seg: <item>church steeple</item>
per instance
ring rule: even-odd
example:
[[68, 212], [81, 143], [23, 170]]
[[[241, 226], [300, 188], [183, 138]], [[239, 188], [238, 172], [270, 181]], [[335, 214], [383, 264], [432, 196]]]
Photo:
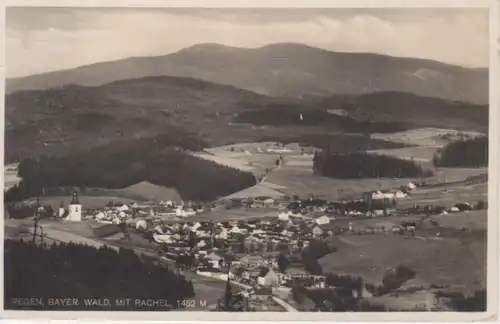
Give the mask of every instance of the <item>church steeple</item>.
[[74, 191], [72, 200], [70, 204], [73, 205], [78, 205], [80, 204], [78, 200], [78, 195], [76, 191], [75, 193]]
[[69, 208], [67, 220], [74, 221], [81, 221], [82, 219], [82, 206], [79, 201], [78, 198], [77, 192], [74, 192], [72, 199], [72, 200], [69, 205]]

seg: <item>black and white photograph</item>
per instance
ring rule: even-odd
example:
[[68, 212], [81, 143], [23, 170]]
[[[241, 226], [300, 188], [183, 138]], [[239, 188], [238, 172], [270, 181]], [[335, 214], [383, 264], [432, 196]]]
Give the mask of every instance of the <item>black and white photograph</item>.
[[496, 266], [497, 245], [490, 245], [497, 236], [497, 199], [487, 199], [497, 184], [497, 145], [497, 113], [492, 111], [492, 72], [492, 7], [380, 7], [275, 8], [12, 6], [5, 7], [3, 307], [7, 313], [117, 312], [136, 313], [249, 312], [284, 314], [289, 312], [353, 314], [406, 312], [416, 318], [426, 313], [482, 313], [497, 311], [497, 279]]

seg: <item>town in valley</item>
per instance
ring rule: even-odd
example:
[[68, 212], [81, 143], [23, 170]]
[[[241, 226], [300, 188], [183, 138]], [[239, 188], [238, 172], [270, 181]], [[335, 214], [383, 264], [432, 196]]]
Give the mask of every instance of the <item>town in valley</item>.
[[[379, 20], [387, 22], [381, 40], [402, 41], [385, 29], [399, 27], [398, 12], [339, 13], [335, 10], [260, 11], [262, 18], [244, 10], [186, 11], [132, 11], [67, 8], [11, 8], [7, 9], [7, 30], [22, 38], [35, 14], [45, 15], [56, 30], [73, 32], [80, 45], [98, 53], [107, 49], [94, 49], [79, 32], [96, 33], [107, 24], [95, 17], [114, 17], [159, 20], [140, 35], [174, 27], [165, 20], [215, 22], [207, 31], [209, 42], [203, 43], [186, 31], [186, 40], [195, 43], [170, 51], [168, 39], [157, 44], [165, 47], [158, 53], [144, 41], [145, 50], [125, 52], [126, 57], [98, 59], [94, 63], [65, 59], [60, 68], [41, 65], [37, 73], [26, 73], [12, 61], [19, 49], [14, 40], [7, 42], [7, 66], [12, 65], [12, 77], [7, 73], [5, 111], [4, 222], [4, 308], [8, 310], [96, 310], [254, 312], [387, 312], [391, 311], [486, 312], [488, 204], [488, 62], [471, 69], [443, 54], [424, 51], [417, 57], [376, 50], [356, 32], [362, 52], [342, 51], [343, 41], [330, 48], [327, 41], [306, 42], [296, 33], [280, 38], [278, 31], [268, 44], [242, 45], [232, 33], [218, 43], [216, 22], [222, 21], [252, 33], [251, 25], [276, 28], [270, 21], [280, 21], [286, 26], [299, 26], [306, 21], [325, 21], [309, 28], [327, 31], [333, 21], [341, 28], [380, 32]], [[468, 36], [487, 43], [488, 11], [447, 9], [441, 18], [469, 17], [478, 23]], [[453, 43], [454, 28], [434, 28], [444, 50], [465, 51], [466, 45]], [[407, 17], [426, 30], [427, 16], [407, 10]], [[95, 24], [95, 30], [76, 24], [71, 21]], [[33, 53], [46, 53], [33, 40]], [[438, 17], [428, 23], [442, 26]], [[62, 44], [57, 55], [67, 55]], [[113, 25], [113, 32], [121, 32], [121, 27]]]

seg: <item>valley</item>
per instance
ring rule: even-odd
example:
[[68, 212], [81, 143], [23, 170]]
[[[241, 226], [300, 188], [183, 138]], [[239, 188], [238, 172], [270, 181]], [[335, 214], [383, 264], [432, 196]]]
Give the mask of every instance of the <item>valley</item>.
[[[144, 251], [159, 263], [170, 261], [190, 282], [198, 298], [206, 298], [214, 308], [224, 292], [221, 265], [213, 260], [235, 259], [235, 264], [246, 258], [268, 256], [271, 262], [267, 269], [276, 273], [277, 282], [265, 296], [278, 301], [279, 307], [270, 302], [262, 309], [317, 310], [326, 307], [320, 297], [325, 293], [343, 310], [354, 294], [339, 302], [341, 287], [329, 282], [329, 276], [340, 275], [361, 278], [363, 294], [352, 310], [365, 301], [386, 310], [450, 309], [437, 295], [456, 290], [465, 295], [486, 289], [486, 234], [488, 230], [488, 139], [487, 70], [453, 66], [433, 61], [366, 54], [331, 52], [299, 44], [281, 43], [254, 49], [244, 49], [204, 43], [168, 55], [155, 57], [137, 57], [22, 78], [7, 80], [4, 185], [6, 232], [15, 240], [32, 224], [33, 211], [38, 201], [45, 214], [40, 224], [46, 231], [40, 239], [111, 247], [127, 246], [140, 254]], [[258, 287], [266, 275], [248, 266], [248, 278], [233, 274], [234, 287]], [[414, 275], [387, 289], [392, 270], [402, 267], [410, 268]], [[64, 206], [77, 206], [83, 210], [78, 221], [70, 221]], [[274, 265], [281, 254], [290, 264], [288, 272]], [[318, 297], [308, 309], [298, 296]], [[307, 277], [302, 293], [287, 281], [299, 282]], [[199, 264], [178, 261], [195, 254]], [[111, 232], [99, 235], [101, 226]]]

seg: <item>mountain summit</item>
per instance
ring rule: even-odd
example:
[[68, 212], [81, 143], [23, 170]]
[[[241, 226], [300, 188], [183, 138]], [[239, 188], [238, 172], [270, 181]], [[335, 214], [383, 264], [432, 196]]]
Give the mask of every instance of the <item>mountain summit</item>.
[[152, 57], [137, 57], [83, 66], [78, 68], [7, 80], [7, 93], [22, 90], [41, 90], [69, 84], [88, 86], [97, 86], [116, 81], [151, 76], [167, 76], [190, 77], [232, 86], [266, 95], [298, 98], [344, 94], [360, 94], [378, 91], [399, 91], [413, 93], [419, 95], [484, 104], [488, 102], [488, 70], [466, 68], [423, 59], [403, 58], [367, 53], [353, 53], [333, 52], [301, 44], [287, 43], [273, 44], [254, 49], [232, 47], [212, 43], [195, 45], [167, 55]]

